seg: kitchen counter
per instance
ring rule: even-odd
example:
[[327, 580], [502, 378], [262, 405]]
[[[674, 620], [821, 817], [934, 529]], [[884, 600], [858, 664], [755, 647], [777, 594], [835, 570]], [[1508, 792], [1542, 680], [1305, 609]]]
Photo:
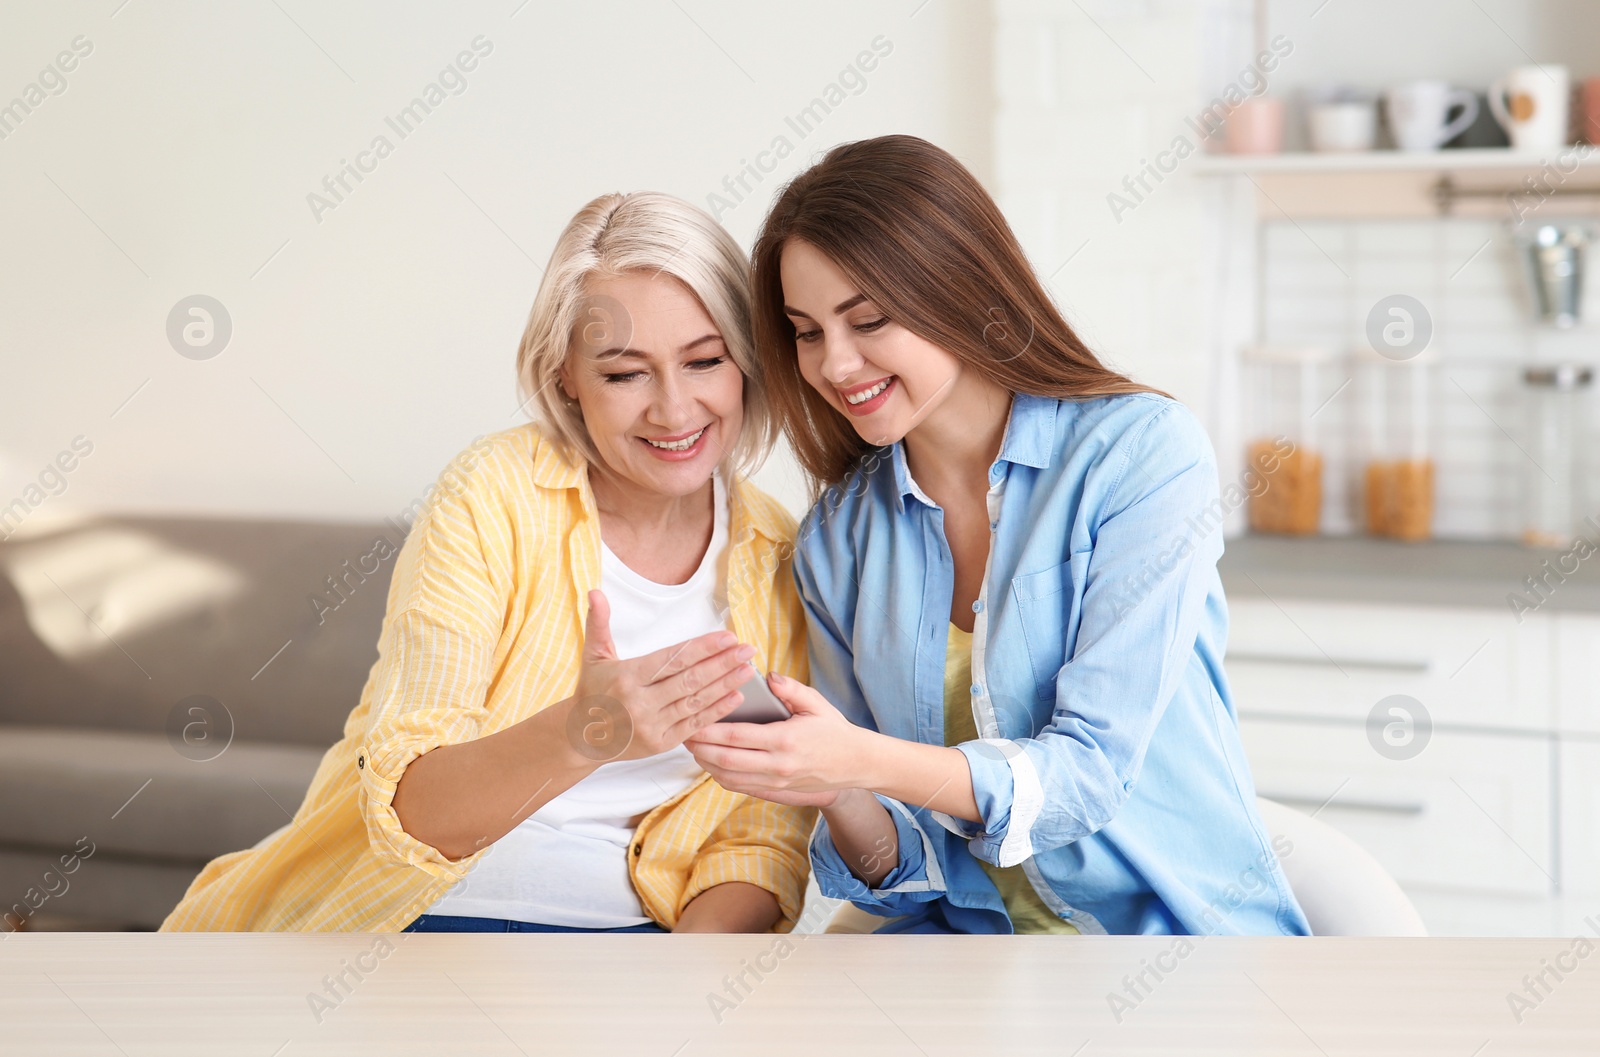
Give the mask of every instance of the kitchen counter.
[[[1219, 567], [1228, 595], [1432, 606], [1463, 606], [1511, 611], [1510, 595], [1521, 596], [1530, 609], [1600, 613], [1600, 552], [1580, 561], [1565, 551], [1528, 547], [1508, 542], [1432, 541], [1409, 543], [1360, 537], [1287, 537], [1248, 535], [1228, 540]], [[1545, 578], [1548, 585], [1536, 594], [1527, 583], [1528, 577]]]

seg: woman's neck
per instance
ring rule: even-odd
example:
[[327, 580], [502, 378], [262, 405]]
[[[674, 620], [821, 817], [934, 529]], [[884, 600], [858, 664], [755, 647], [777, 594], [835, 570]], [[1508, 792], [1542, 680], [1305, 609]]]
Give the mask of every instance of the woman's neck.
[[647, 491], [611, 475], [599, 467], [591, 467], [590, 480], [600, 518], [600, 535], [603, 542], [623, 564], [648, 580], [662, 584], [685, 583], [701, 565], [712, 539], [715, 520], [713, 479], [689, 495], [671, 496]]
[[713, 480], [709, 478], [702, 487], [687, 495], [677, 496], [648, 491], [616, 477], [603, 467], [590, 466], [590, 484], [602, 521], [614, 523], [630, 535], [643, 536], [672, 531], [682, 532], [685, 528], [708, 520], [714, 488]]
[[907, 466], [918, 485], [931, 496], [950, 494], [950, 488], [968, 489], [975, 480], [986, 490], [988, 469], [999, 453], [1009, 416], [1012, 393], [970, 371], [963, 371], [949, 396], [931, 414], [905, 436]]

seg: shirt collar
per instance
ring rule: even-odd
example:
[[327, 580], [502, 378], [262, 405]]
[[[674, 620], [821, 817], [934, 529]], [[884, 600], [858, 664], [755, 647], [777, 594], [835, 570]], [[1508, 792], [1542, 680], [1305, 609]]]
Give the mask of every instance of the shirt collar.
[[905, 510], [905, 497], [910, 496], [929, 506], [936, 505], [924, 495], [910, 476], [902, 440], [894, 445], [891, 450], [891, 457], [895, 486], [895, 500], [898, 512], [903, 514]]
[[575, 458], [564, 450], [564, 446], [549, 437], [536, 433], [532, 472], [534, 483], [541, 487], [554, 489], [579, 488], [585, 475], [586, 466], [581, 458]]
[[1007, 427], [997, 461], [1024, 465], [1040, 469], [1049, 468], [1056, 448], [1056, 420], [1060, 403], [1057, 398], [1018, 393], [1014, 395]]
[[730, 488], [730, 538], [735, 541], [741, 540], [750, 530], [763, 537], [770, 543], [781, 544], [792, 540], [793, 530], [788, 514], [777, 501], [759, 491], [742, 476], [732, 474]]
[[[989, 471], [989, 481], [992, 486], [1004, 477], [1004, 464], [1019, 464], [1041, 469], [1050, 467], [1055, 449], [1056, 419], [1060, 403], [1057, 398], [1017, 393], [1013, 397], [1000, 450]], [[892, 456], [898, 510], [903, 514], [905, 496], [911, 496], [929, 506], [936, 506], [919, 488], [909, 473], [903, 440], [893, 445]]]

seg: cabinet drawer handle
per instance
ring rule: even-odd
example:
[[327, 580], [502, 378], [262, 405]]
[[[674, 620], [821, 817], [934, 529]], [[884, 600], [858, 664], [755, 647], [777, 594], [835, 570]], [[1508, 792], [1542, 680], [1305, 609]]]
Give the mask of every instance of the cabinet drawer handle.
[[1408, 816], [1419, 815], [1426, 811], [1423, 803], [1399, 803], [1378, 801], [1337, 799], [1329, 800], [1290, 794], [1257, 791], [1258, 795], [1266, 799], [1291, 807], [1309, 807], [1315, 809], [1331, 808]]
[[1360, 669], [1372, 671], [1426, 675], [1433, 665], [1428, 661], [1383, 660], [1342, 658], [1338, 659], [1242, 652], [1229, 652], [1225, 657], [1225, 662], [1308, 666], [1321, 668]]

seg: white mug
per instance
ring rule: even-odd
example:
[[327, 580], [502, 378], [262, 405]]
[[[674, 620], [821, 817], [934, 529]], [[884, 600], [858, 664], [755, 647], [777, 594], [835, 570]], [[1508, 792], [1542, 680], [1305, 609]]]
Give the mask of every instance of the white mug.
[[[1386, 110], [1391, 131], [1398, 147], [1405, 151], [1435, 151], [1471, 125], [1478, 115], [1478, 101], [1472, 92], [1452, 88], [1442, 81], [1418, 80], [1395, 86], [1386, 93]], [[1453, 121], [1447, 120], [1449, 111], [1456, 106], [1462, 107], [1462, 113]]]
[[1495, 118], [1506, 131], [1514, 148], [1521, 150], [1540, 150], [1560, 148], [1567, 143], [1570, 100], [1570, 77], [1566, 67], [1557, 65], [1535, 65], [1516, 68], [1493, 84], [1488, 91], [1488, 105]]
[[1370, 102], [1358, 101], [1335, 101], [1312, 104], [1309, 117], [1309, 126], [1312, 149], [1317, 152], [1355, 152], [1372, 150], [1375, 144], [1376, 122], [1375, 106]]

